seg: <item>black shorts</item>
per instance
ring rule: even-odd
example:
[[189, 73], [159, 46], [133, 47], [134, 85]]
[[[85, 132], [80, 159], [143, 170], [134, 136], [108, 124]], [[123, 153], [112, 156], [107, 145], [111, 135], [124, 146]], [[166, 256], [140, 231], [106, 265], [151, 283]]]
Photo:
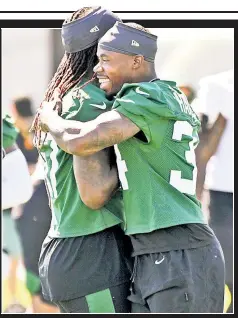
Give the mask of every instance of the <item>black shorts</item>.
[[108, 288], [92, 294], [70, 300], [66, 301], [60, 301], [55, 303], [59, 308], [61, 313], [130, 313], [130, 303], [127, 299], [129, 292], [129, 282], [125, 283], [112, 287]]
[[42, 249], [39, 261], [39, 271], [44, 298], [54, 302], [64, 301], [68, 301], [101, 291], [130, 281], [131, 271], [131, 261], [128, 255], [129, 252], [125, 235], [119, 226], [115, 226], [93, 234], [84, 236], [64, 238], [53, 238], [47, 237], [42, 245]]
[[208, 313], [222, 313], [224, 302], [224, 257], [219, 243], [215, 237], [211, 244], [201, 247], [184, 250], [177, 250], [166, 252], [140, 255], [135, 257], [134, 270], [131, 287], [131, 293], [128, 298], [132, 303], [132, 313]]
[[51, 217], [51, 211], [48, 204], [48, 198], [44, 182], [43, 181], [35, 187], [33, 195], [29, 201], [23, 206], [23, 213], [21, 217], [16, 220], [16, 224], [19, 235], [21, 240], [23, 251], [23, 258], [25, 267], [27, 271], [26, 276], [27, 274], [26, 284], [28, 289], [31, 294], [37, 294], [41, 295], [41, 286], [39, 277], [38, 264], [42, 244], [48, 232], [50, 227]]

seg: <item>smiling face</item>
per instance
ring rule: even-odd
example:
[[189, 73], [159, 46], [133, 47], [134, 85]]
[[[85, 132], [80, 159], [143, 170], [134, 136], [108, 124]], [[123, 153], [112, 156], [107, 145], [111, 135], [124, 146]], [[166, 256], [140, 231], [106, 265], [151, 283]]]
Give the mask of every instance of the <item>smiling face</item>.
[[136, 56], [132, 56], [115, 52], [109, 51], [99, 48], [98, 49], [97, 54], [99, 59], [99, 63], [94, 67], [94, 71], [97, 75], [100, 84], [100, 88], [105, 91], [107, 96], [112, 96], [116, 94], [122, 87], [124, 83], [132, 83], [137, 67]]

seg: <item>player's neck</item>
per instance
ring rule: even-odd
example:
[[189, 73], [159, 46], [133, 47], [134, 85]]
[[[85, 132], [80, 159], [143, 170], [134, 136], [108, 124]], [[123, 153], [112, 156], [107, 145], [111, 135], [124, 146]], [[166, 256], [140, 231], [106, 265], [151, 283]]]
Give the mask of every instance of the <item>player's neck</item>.
[[157, 77], [156, 73], [155, 72], [151, 72], [146, 74], [141, 74], [141, 75], [138, 79], [137, 77], [137, 82], [149, 82]]
[[139, 70], [140, 72], [140, 74], [138, 74], [140, 78], [140, 82], [149, 82], [155, 78], [157, 77], [157, 75], [155, 71], [155, 68], [154, 63], [145, 62]]

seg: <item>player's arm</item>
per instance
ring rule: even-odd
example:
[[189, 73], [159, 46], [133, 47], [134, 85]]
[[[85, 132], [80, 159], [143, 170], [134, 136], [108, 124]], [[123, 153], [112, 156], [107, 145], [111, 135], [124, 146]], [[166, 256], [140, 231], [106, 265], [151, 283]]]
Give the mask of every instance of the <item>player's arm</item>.
[[199, 200], [201, 200], [206, 172], [206, 168], [207, 164], [210, 159], [216, 152], [227, 122], [226, 118], [220, 113], [211, 128], [208, 128], [206, 122], [206, 118], [204, 115], [202, 118], [202, 129], [200, 133], [200, 142], [196, 150], [196, 160], [198, 172], [197, 175], [197, 180], [196, 193]]
[[32, 197], [33, 188], [25, 157], [19, 148], [15, 145], [5, 149], [6, 155], [2, 162], [2, 209], [6, 209], [17, 206], [26, 202]]
[[95, 153], [101, 150], [122, 142], [132, 137], [140, 131], [140, 128], [125, 116], [114, 110], [101, 114], [94, 120], [84, 123], [77, 121], [69, 120], [65, 120], [58, 116], [57, 113], [50, 110], [44, 111], [43, 109], [40, 114], [41, 127], [46, 131], [50, 132], [58, 145], [60, 147], [66, 152], [78, 156], [87, 156]]
[[77, 185], [81, 198], [85, 205], [94, 210], [99, 209], [105, 205], [107, 201], [109, 201], [115, 191], [119, 185], [118, 174], [115, 161], [112, 157], [113, 157], [114, 152], [113, 148], [108, 148], [86, 157], [84, 156], [73, 156], [73, 163], [74, 173]]

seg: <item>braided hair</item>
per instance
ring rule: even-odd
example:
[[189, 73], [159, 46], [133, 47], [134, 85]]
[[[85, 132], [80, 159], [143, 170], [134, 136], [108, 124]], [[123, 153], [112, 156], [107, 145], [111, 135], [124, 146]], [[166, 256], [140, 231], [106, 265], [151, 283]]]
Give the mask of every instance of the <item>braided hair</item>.
[[[63, 57], [58, 67], [45, 92], [44, 101], [49, 101], [52, 99], [55, 89], [59, 88], [61, 93], [61, 97], [70, 89], [76, 85], [80, 83], [84, 75], [93, 70], [94, 66], [96, 65], [98, 60], [96, 55], [97, 49], [97, 44], [81, 51], [73, 53], [69, 53], [65, 52]], [[74, 12], [69, 18], [65, 20], [63, 24], [66, 24], [75, 20], [80, 19], [86, 16], [95, 10], [95, 8], [89, 7], [86, 7]], [[32, 129], [35, 133], [35, 146], [39, 149], [41, 145], [41, 131], [39, 125], [39, 114], [36, 114], [35, 118], [32, 125]], [[90, 80], [83, 84], [80, 88], [81, 88], [96, 79], [94, 75]], [[42, 108], [42, 105], [39, 107]]]

